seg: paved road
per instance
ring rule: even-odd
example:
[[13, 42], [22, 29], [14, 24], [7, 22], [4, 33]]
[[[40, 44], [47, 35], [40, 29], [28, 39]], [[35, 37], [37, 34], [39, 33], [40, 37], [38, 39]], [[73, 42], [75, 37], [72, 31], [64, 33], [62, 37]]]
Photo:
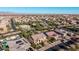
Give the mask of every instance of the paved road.
[[21, 31], [15, 31], [17, 32], [12, 32], [4, 34], [3, 35], [4, 37], [14, 35], [21, 33]]
[[59, 44], [62, 43], [59, 39], [58, 41], [52, 43], [46, 46], [39, 49], [38, 51], [43, 51], [49, 48], [54, 47], [54, 46]]
[[[57, 45], [61, 43], [63, 43], [59, 40], [55, 42], [54, 42], [43, 47], [38, 50], [39, 51], [43, 51], [55, 46], [56, 45]], [[67, 42], [69, 42], [67, 41], [72, 39], [67, 39], [69, 40], [64, 39], [64, 43]]]

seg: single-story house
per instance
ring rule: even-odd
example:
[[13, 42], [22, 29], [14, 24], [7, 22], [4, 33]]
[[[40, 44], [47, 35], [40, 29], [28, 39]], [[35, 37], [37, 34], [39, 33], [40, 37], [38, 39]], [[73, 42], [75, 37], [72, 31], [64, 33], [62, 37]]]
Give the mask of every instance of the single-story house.
[[60, 35], [53, 31], [50, 31], [45, 33], [48, 37], [54, 37], [56, 40], [61, 39], [61, 35]]
[[7, 43], [9, 47], [9, 50], [12, 51], [27, 51], [31, 46], [31, 44], [26, 40], [28, 39], [22, 38], [19, 39], [9, 40], [8, 39]]

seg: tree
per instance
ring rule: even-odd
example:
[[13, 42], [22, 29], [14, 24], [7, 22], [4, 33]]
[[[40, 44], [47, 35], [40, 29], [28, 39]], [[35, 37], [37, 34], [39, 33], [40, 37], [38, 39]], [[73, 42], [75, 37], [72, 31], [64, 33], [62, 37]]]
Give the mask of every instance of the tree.
[[34, 48], [36, 48], [36, 44], [32, 43], [31, 46]]
[[48, 41], [49, 43], [53, 43], [56, 39], [53, 37], [48, 37]]
[[40, 44], [38, 44], [32, 43], [31, 46], [36, 49], [37, 49], [41, 48]]
[[75, 45], [76, 49], [79, 49], [79, 45], [77, 44]]
[[44, 42], [39, 43], [43, 46], [44, 46]]
[[15, 21], [14, 19], [11, 19], [11, 25], [14, 31], [16, 30], [16, 26]]
[[5, 40], [3, 40], [2, 48], [6, 51], [9, 51], [9, 47], [7, 43], [7, 42], [6, 38]]

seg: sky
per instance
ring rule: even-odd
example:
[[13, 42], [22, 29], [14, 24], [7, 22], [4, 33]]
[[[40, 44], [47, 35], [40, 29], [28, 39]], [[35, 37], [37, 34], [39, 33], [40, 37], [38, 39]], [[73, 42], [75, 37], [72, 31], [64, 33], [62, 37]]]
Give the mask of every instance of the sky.
[[0, 7], [0, 12], [8, 12], [15, 13], [19, 13], [32, 14], [79, 14], [79, 7]]

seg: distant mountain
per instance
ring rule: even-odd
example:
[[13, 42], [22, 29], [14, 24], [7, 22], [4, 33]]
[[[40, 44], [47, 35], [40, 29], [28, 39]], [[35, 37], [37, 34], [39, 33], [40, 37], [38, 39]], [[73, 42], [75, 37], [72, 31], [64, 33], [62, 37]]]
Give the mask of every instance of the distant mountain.
[[72, 15], [70, 16], [75, 15], [79, 16], [79, 14], [29, 14], [23, 13], [19, 13], [7, 12], [0, 12], [0, 16], [17, 16], [30, 15], [53, 15], [51, 16], [55, 15], [53, 16], [58, 15]]
[[15, 13], [9, 12], [0, 12], [0, 15], [21, 15], [19, 13]]

